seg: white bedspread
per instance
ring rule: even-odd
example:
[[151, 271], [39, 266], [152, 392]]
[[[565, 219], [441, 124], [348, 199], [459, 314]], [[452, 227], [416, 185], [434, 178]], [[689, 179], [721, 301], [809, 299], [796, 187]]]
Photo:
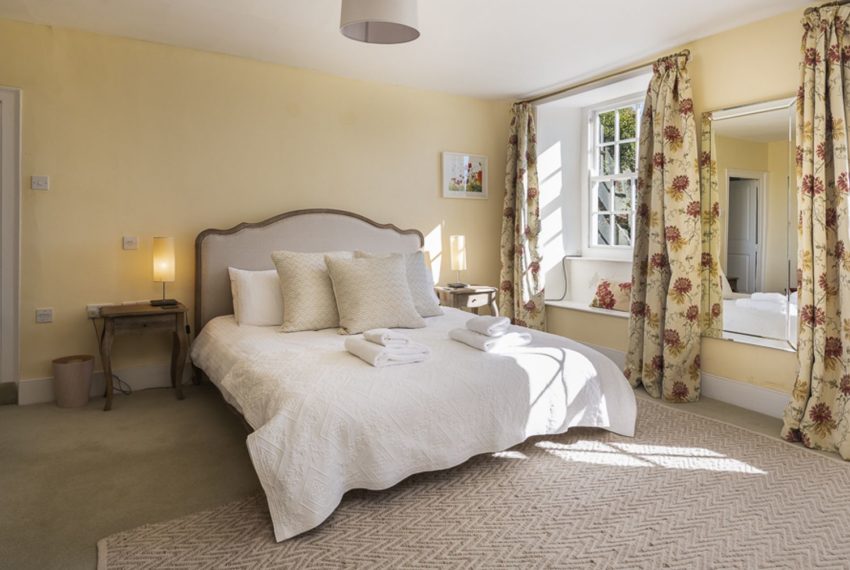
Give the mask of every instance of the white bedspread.
[[433, 352], [428, 362], [376, 369], [343, 350], [344, 338], [334, 330], [280, 334], [275, 327], [239, 327], [232, 317], [218, 317], [207, 324], [193, 345], [192, 357], [255, 430], [246, 440], [252, 460], [267, 497], [278, 542], [316, 527], [334, 511], [346, 491], [355, 488], [384, 489], [415, 473], [452, 467], [477, 454], [504, 450], [534, 435], [561, 433], [574, 426], [602, 427], [630, 437], [634, 432], [636, 409], [634, 393], [617, 366], [602, 354], [562, 337], [534, 331], [532, 344], [491, 355], [448, 339], [448, 330], [463, 326], [471, 314], [445, 307], [443, 316], [428, 318], [427, 328], [405, 331], [413, 340], [429, 346]]

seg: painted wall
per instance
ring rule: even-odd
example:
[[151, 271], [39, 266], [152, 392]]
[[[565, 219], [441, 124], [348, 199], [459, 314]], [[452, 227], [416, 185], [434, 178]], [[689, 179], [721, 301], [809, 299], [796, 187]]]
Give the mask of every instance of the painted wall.
[[[792, 96], [797, 90], [802, 10], [796, 10], [773, 18], [734, 29], [679, 47], [691, 49], [690, 72], [696, 116], [706, 111]], [[796, 355], [792, 352], [770, 349], [715, 339], [703, 339], [702, 363], [705, 372], [789, 393], [793, 386], [796, 367]], [[547, 310], [550, 331], [600, 346], [625, 350], [627, 345], [627, 320], [614, 317], [587, 313], [550, 306]]]
[[[191, 306], [193, 285], [193, 241], [198, 232], [209, 227], [226, 228], [243, 221], [258, 221], [284, 211], [310, 207], [338, 207], [430, 234], [429, 248], [447, 247], [449, 233], [467, 235], [470, 282], [495, 283], [498, 279], [500, 216], [509, 104], [339, 78], [303, 70], [140, 41], [0, 20], [0, 84], [23, 89], [23, 181], [28, 188], [30, 175], [49, 174], [52, 188], [46, 193], [23, 189], [22, 219], [21, 378], [49, 377], [51, 359], [68, 354], [97, 352], [84, 304], [156, 298], [162, 291], [151, 279], [151, 237], [166, 234], [176, 237], [177, 279], [167, 292]], [[465, 151], [489, 156], [490, 198], [485, 201], [440, 198], [440, 151]], [[170, 344], [166, 335], [116, 340], [113, 363], [116, 368], [168, 361]], [[35, 324], [35, 307], [54, 307], [55, 323]], [[138, 251], [122, 251], [121, 235], [139, 236]], [[447, 272], [448, 260], [443, 255], [439, 262]]]

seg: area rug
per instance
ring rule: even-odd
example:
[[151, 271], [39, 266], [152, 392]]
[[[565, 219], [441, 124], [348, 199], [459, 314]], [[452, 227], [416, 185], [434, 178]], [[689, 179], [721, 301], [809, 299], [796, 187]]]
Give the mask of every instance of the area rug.
[[524, 568], [849, 568], [850, 560], [850, 466], [784, 442], [640, 398], [636, 438], [626, 438], [600, 430], [576, 429], [561, 436], [536, 438], [502, 453], [478, 456], [453, 469], [417, 475], [386, 491], [350, 491], [334, 514], [320, 527], [282, 543], [275, 543], [263, 498], [258, 495], [204, 512], [115, 534], [99, 542], [99, 569], [149, 568], [191, 569], [200, 568]]

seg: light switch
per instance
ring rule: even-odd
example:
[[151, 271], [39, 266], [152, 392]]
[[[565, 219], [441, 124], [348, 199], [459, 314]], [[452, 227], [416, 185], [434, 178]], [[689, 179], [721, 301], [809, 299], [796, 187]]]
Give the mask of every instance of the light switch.
[[31, 177], [31, 189], [36, 190], [49, 190], [49, 176], [43, 175], [35, 175]]
[[37, 308], [35, 312], [36, 320], [37, 323], [49, 323], [53, 322], [53, 308]]
[[138, 236], [123, 236], [123, 250], [138, 250]]

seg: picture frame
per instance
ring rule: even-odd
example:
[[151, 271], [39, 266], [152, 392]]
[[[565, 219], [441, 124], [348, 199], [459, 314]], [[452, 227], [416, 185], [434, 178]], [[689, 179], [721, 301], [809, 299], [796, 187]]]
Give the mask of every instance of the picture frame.
[[466, 153], [442, 152], [442, 198], [488, 199], [488, 160], [486, 156]]

